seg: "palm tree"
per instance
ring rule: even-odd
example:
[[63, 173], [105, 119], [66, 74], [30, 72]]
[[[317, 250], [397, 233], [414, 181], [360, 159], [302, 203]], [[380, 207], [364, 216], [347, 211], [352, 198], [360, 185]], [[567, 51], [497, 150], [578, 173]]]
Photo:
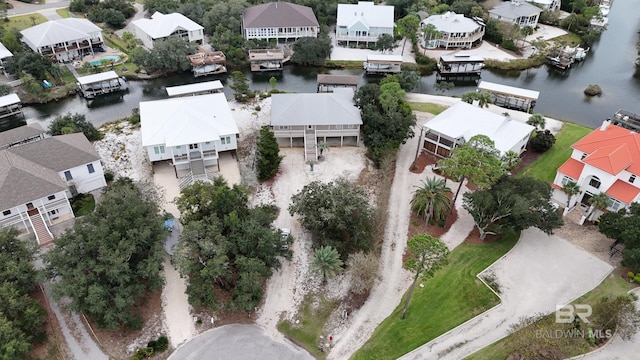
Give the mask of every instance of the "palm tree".
[[534, 113], [536, 114], [531, 115], [527, 121], [526, 123], [535, 127], [541, 130], [545, 128], [546, 124], [546, 121], [545, 116], [539, 113]]
[[561, 191], [562, 191], [568, 196], [567, 203], [567, 208], [570, 207], [572, 197], [577, 194], [581, 191], [580, 187], [576, 182], [572, 181], [568, 181], [562, 186]]
[[319, 141], [317, 145], [317, 149], [322, 157], [323, 153], [326, 149], [328, 152], [330, 147], [329, 144], [323, 141]]
[[446, 186], [446, 181], [442, 178], [438, 178], [434, 176], [423, 181], [423, 185], [414, 191], [414, 195], [411, 201], [412, 210], [416, 212], [419, 215], [423, 215], [425, 219], [425, 227], [428, 227], [429, 222], [432, 218], [437, 221], [443, 219], [446, 215], [450, 207], [450, 200], [447, 194], [452, 192], [450, 188]]
[[481, 108], [487, 108], [490, 106], [488, 105], [492, 103], [492, 98], [490, 93], [485, 91], [481, 91], [477, 93], [478, 106]]
[[596, 210], [605, 210], [608, 205], [610, 198], [603, 192], [600, 193], [592, 196], [588, 201], [591, 206], [589, 214], [587, 215], [585, 219], [589, 219], [593, 214]]
[[505, 153], [502, 157], [502, 163], [505, 170], [508, 171], [518, 166], [522, 160], [520, 156], [517, 152], [510, 150]]
[[327, 279], [334, 276], [336, 272], [342, 269], [343, 262], [340, 258], [340, 255], [336, 249], [329, 246], [323, 246], [315, 250], [314, 257], [311, 266], [316, 270], [320, 271], [324, 282], [326, 283]]
[[428, 41], [442, 37], [441, 36], [441, 32], [439, 31], [438, 30], [436, 26], [432, 24], [427, 24], [427, 25], [423, 27], [422, 32], [423, 30], [423, 38], [425, 42], [425, 53], [426, 55], [427, 43]]

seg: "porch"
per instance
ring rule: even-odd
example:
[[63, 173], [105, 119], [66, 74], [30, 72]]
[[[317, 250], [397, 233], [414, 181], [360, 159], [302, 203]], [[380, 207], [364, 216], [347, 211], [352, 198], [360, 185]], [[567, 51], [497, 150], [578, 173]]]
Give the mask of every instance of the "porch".
[[74, 218], [74, 214], [69, 201], [66, 197], [46, 204], [40, 200], [25, 204], [27, 210], [19, 212], [12, 216], [0, 220], [0, 228], [14, 226], [19, 229], [25, 234], [34, 235], [39, 245], [47, 245], [53, 241], [54, 235], [52, 231], [52, 227]]

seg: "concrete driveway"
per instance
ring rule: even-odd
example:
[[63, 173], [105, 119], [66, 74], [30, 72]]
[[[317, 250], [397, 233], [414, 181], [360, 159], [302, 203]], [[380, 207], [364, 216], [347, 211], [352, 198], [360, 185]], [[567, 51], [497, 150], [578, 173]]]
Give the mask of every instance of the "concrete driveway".
[[229, 359], [242, 360], [299, 360], [314, 359], [311, 355], [303, 349], [288, 342], [281, 342], [274, 340], [267, 335], [264, 329], [254, 325], [231, 324], [210, 330], [194, 338], [180, 347], [170, 356], [168, 360], [199, 360], [203, 359], [214, 360], [225, 360]]
[[461, 359], [508, 335], [510, 326], [518, 322], [521, 317], [553, 312], [558, 304], [567, 304], [595, 287], [613, 270], [612, 266], [557, 236], [549, 236], [536, 229], [529, 229], [522, 232], [519, 242], [512, 250], [485, 271], [494, 273], [500, 286], [502, 301], [501, 305], [478, 316], [406, 355], [401, 359]]

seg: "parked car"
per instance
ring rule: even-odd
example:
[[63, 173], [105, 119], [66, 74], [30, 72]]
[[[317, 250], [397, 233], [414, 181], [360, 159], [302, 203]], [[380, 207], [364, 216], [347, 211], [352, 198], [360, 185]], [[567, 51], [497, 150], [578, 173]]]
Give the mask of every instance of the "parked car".
[[288, 228], [282, 228], [280, 229], [282, 240], [283, 240], [282, 244], [282, 248], [286, 250], [288, 249], [290, 244], [291, 244], [292, 240], [291, 234], [291, 230]]

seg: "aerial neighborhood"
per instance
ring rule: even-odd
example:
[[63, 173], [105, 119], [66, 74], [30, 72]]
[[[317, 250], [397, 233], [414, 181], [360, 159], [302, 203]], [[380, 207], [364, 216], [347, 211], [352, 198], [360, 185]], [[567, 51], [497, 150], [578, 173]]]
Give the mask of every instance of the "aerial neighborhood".
[[8, 0], [0, 33], [0, 331], [0, 359], [455, 359], [636, 359], [640, 338], [640, 97], [640, 12], [624, 0], [388, 1], [123, 0], [51, 2]]

